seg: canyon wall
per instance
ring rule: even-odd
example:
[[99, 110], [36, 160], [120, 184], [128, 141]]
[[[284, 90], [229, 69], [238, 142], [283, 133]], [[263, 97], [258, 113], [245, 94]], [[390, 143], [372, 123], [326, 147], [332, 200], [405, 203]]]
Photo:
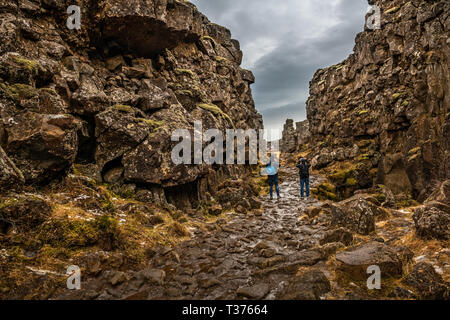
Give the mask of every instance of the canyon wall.
[[322, 168], [338, 163], [358, 164], [359, 168], [363, 168], [367, 179], [358, 187], [369, 187], [373, 184], [387, 185], [395, 194], [412, 194], [415, 199], [424, 200], [438, 183], [450, 177], [450, 51], [449, 47], [450, 5], [449, 1], [433, 1], [380, 0], [369, 2], [381, 7], [381, 30], [367, 30], [357, 35], [353, 53], [342, 63], [317, 71], [310, 83], [310, 95], [307, 105], [307, 114], [315, 147], [313, 155], [315, 168]]
[[[132, 0], [125, 2], [117, 0], [92, 1], [38, 0], [20, 0], [16, 1], [0, 1], [0, 124], [1, 158], [2, 174], [0, 183], [5, 189], [21, 184], [41, 186], [64, 176], [73, 169], [93, 177], [96, 181], [137, 186], [150, 191], [149, 200], [164, 201], [177, 195], [185, 200], [184, 205], [215, 192], [221, 178], [237, 175], [246, 169], [235, 166], [200, 166], [174, 165], [171, 160], [171, 150], [178, 142], [171, 142], [171, 135], [174, 129], [189, 129], [192, 133], [194, 120], [202, 121], [204, 130], [216, 128], [225, 133], [225, 129], [262, 129], [262, 118], [255, 109], [250, 86], [255, 81], [251, 71], [241, 69], [242, 55], [238, 41], [232, 39], [228, 29], [212, 23], [189, 2], [172, 0]], [[81, 7], [81, 29], [70, 30], [66, 25], [67, 9], [73, 3]]]

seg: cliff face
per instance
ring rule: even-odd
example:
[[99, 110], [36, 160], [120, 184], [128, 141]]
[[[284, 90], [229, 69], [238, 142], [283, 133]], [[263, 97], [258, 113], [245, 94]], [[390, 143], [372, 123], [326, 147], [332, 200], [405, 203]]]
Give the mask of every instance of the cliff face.
[[316, 144], [314, 163], [318, 168], [328, 166], [333, 163], [349, 161], [364, 169], [369, 180], [359, 185], [367, 187], [374, 183], [387, 185], [394, 193], [412, 194], [416, 199], [424, 200], [436, 182], [450, 178], [450, 106], [450, 51], [449, 47], [450, 5], [447, 1], [414, 1], [398, 0], [392, 1], [378, 0], [371, 3], [381, 7], [381, 30], [366, 30], [357, 36], [353, 54], [340, 64], [318, 71], [310, 83], [310, 97], [307, 103], [307, 112], [313, 140]]
[[[62, 178], [74, 164], [78, 171], [87, 172], [98, 181], [145, 186], [152, 193], [155, 200], [159, 200], [179, 186], [187, 186], [182, 190], [193, 190], [192, 198], [201, 197], [208, 192], [214, 192], [221, 177], [231, 175], [241, 169], [209, 166], [175, 166], [171, 160], [171, 150], [179, 142], [171, 142], [171, 132], [176, 129], [192, 129], [194, 120], [201, 120], [205, 129], [262, 128], [262, 119], [255, 109], [250, 87], [254, 80], [252, 73], [239, 67], [242, 57], [238, 41], [231, 39], [230, 30], [212, 23], [189, 2], [170, 0], [92, 1], [88, 0], [78, 1], [81, 11], [81, 30], [69, 30], [66, 26], [67, 8], [73, 1], [32, 1], [1, 1], [0, 6], [1, 36], [0, 49], [0, 133], [2, 152], [2, 167], [8, 166], [7, 174], [16, 181], [26, 180], [26, 184], [45, 184], [56, 178]], [[2, 175], [0, 182], [6, 189], [9, 185], [5, 181]]]

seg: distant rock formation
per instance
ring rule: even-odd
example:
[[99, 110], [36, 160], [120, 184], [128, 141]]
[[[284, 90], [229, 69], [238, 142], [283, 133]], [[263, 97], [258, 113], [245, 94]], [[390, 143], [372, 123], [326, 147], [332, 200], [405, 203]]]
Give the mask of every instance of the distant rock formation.
[[308, 142], [310, 135], [309, 128], [309, 124], [308, 120], [301, 121], [296, 123], [294, 129], [294, 122], [292, 119], [288, 119], [285, 124], [282, 134], [282, 138], [280, 142], [280, 148], [281, 152], [288, 153], [295, 151], [298, 147]]
[[412, 194], [416, 199], [424, 200], [438, 182], [450, 178], [450, 50], [449, 46], [450, 6], [449, 1], [437, 1], [378, 0], [369, 2], [382, 8], [381, 30], [366, 30], [357, 36], [354, 52], [343, 62], [328, 68], [317, 71], [310, 85], [310, 96], [307, 102], [307, 113], [313, 141], [317, 142], [314, 152], [316, 168], [324, 167], [336, 162], [351, 161], [364, 171], [369, 180], [359, 185], [367, 187], [374, 183], [386, 185], [396, 194]]

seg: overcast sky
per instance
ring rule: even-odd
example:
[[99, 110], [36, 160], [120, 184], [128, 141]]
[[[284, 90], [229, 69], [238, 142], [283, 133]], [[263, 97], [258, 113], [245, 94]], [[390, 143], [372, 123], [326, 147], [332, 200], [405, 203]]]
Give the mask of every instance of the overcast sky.
[[191, 0], [212, 22], [225, 26], [231, 30], [232, 37], [240, 41], [244, 56], [243, 67], [252, 70], [256, 77], [256, 82], [252, 87], [257, 109], [263, 115], [265, 127], [269, 129], [281, 129], [286, 119], [291, 118], [298, 122], [306, 118], [305, 103], [308, 97], [309, 82], [317, 69], [333, 65], [345, 59], [353, 50], [355, 35], [363, 30], [365, 13], [368, 7], [367, 0]]

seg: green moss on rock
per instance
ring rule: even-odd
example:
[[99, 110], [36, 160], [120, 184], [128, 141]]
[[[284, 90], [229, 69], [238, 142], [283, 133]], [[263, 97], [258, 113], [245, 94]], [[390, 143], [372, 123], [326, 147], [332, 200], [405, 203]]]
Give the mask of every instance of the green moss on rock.
[[215, 115], [217, 116], [221, 116], [220, 115], [224, 117], [232, 123], [232, 119], [217, 106], [212, 104], [209, 104], [203, 103], [198, 105], [200, 108], [211, 112]]
[[127, 105], [124, 105], [118, 104], [111, 107], [115, 110], [119, 110], [117, 111], [128, 113], [132, 113], [134, 112], [132, 107]]
[[394, 100], [397, 100], [406, 94], [405, 92], [400, 92], [393, 94], [393, 96], [392, 96]]
[[347, 179], [351, 177], [354, 172], [354, 169], [352, 168], [350, 169], [342, 170], [328, 176], [329, 179], [335, 183], [344, 183]]
[[119, 237], [118, 220], [108, 215], [104, 215], [91, 220], [82, 220], [56, 219], [49, 220], [41, 226], [40, 231], [37, 237], [44, 245], [51, 245], [52, 247], [73, 249], [79, 247], [87, 247], [97, 245], [110, 249], [116, 245]]
[[188, 75], [193, 78], [195, 75], [195, 74], [192, 70], [186, 69], [175, 69], [175, 73], [178, 75]]
[[38, 69], [40, 67], [40, 63], [38, 61], [26, 59], [22, 57], [15, 57], [13, 61], [20, 65], [21, 65], [28, 69], [29, 71], [33, 71]]
[[355, 186], [359, 183], [358, 182], [355, 178], [348, 178], [345, 183], [346, 186], [351, 187]]
[[420, 147], [416, 147], [408, 151], [408, 154], [411, 155], [419, 153], [421, 151], [421, 147], [419, 146]]
[[38, 96], [38, 90], [31, 86], [24, 84], [14, 84], [6, 87], [7, 92], [12, 99], [18, 101], [31, 99]]
[[138, 117], [138, 121], [142, 122], [149, 126], [152, 131], [156, 130], [161, 127], [164, 126], [165, 122], [163, 121], [158, 121], [149, 119], [139, 118]]
[[208, 40], [212, 42], [213, 42], [214, 46], [215, 45], [216, 47], [217, 43], [214, 38], [213, 38], [210, 36], [204, 36], [200, 38], [203, 40]]
[[216, 56], [215, 59], [217, 62], [230, 62], [227, 58], [219, 56]]
[[401, 7], [399, 6], [395, 6], [397, 7], [394, 7], [385, 11], [385, 15], [386, 14], [396, 13]]

